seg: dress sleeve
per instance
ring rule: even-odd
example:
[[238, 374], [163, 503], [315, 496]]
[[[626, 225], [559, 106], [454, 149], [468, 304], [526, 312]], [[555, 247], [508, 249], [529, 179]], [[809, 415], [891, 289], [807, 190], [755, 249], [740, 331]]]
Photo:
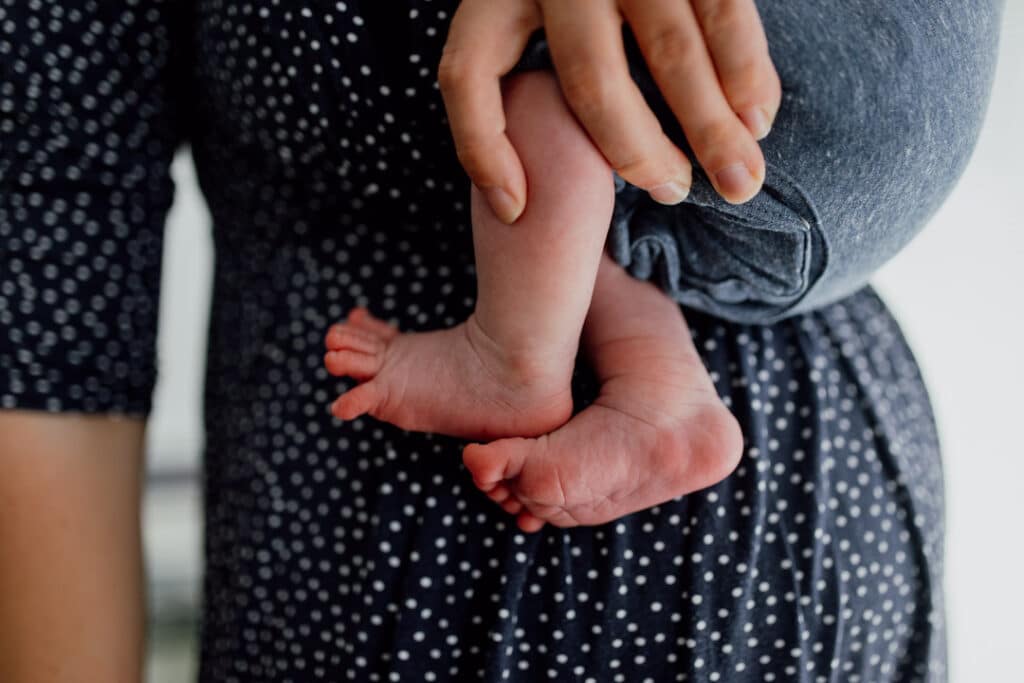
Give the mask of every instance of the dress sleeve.
[[179, 34], [184, 25], [180, 2], [154, 0], [66, 3], [49, 0], [0, 0], [0, 408], [147, 415], [156, 374], [155, 349], [163, 226], [174, 192], [168, 169], [184, 129], [178, 93], [188, 73], [178, 56], [188, 54]]
[[[719, 197], [701, 168], [695, 167], [691, 194], [683, 204], [670, 208], [655, 203], [642, 191], [617, 178], [616, 204], [607, 246], [613, 257], [637, 278], [652, 280], [681, 304], [740, 323], [768, 323], [831, 303], [865, 285], [870, 275], [919, 232], [949, 194], [971, 155], [984, 116], [993, 75], [1001, 7], [1001, 0], [914, 2], [850, 3], [845, 0], [758, 3], [772, 55], [783, 85], [783, 104], [770, 135], [761, 143], [768, 167], [763, 191], [744, 205], [731, 205]], [[627, 29], [625, 39], [632, 75], [670, 138], [693, 159], [683, 133], [644, 64], [641, 53]], [[518, 68], [549, 67], [542, 34], [533, 37]]]

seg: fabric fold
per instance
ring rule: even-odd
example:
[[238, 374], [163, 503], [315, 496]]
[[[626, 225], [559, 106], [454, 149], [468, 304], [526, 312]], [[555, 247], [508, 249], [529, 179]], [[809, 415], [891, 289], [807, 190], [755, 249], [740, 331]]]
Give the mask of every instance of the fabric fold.
[[823, 272], [828, 260], [828, 246], [813, 207], [796, 184], [778, 169], [769, 167], [764, 190], [745, 205], [731, 205], [720, 198], [702, 173], [695, 173], [695, 181], [688, 199], [678, 206], [664, 206], [652, 201], [644, 191], [616, 177], [616, 202], [607, 245], [613, 258], [637, 278], [651, 281], [678, 302], [737, 322], [770, 322], [782, 317], [802, 300]]

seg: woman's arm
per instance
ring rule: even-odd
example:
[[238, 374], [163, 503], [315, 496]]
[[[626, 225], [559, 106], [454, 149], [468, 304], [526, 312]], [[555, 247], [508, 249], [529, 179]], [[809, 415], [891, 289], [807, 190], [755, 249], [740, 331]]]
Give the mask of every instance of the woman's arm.
[[[737, 322], [764, 324], [826, 305], [855, 291], [920, 231], [949, 194], [969, 160], [984, 117], [994, 70], [1002, 0], [916, 2], [908, 0], [851, 4], [842, 0], [761, 4], [762, 20], [783, 85], [784, 98], [771, 135], [761, 142], [768, 167], [763, 191], [739, 207], [721, 200], [705, 173], [695, 170], [692, 192], [686, 203], [676, 207], [659, 206], [634, 187], [621, 187], [609, 244], [616, 259], [638, 277], [653, 280], [682, 304]], [[635, 77], [669, 137], [686, 149], [687, 137], [640, 60], [638, 47], [628, 46]]]
[[24, 683], [96, 681], [133, 683], [141, 680], [144, 649], [144, 591], [139, 516], [144, 422], [138, 419], [0, 411], [0, 604], [0, 680]]
[[[575, 69], [593, 74], [590, 84], [571, 87], [570, 100], [592, 93], [582, 110], [595, 120], [620, 122], [602, 129], [612, 147], [595, 138], [602, 149], [633, 149], [635, 162], [624, 168], [663, 168], [663, 159], [681, 150], [699, 162], [685, 203], [669, 207], [653, 199], [647, 179], [623, 173], [608, 245], [614, 257], [636, 277], [653, 280], [675, 299], [691, 307], [737, 322], [767, 323], [830, 303], [864, 285], [872, 273], [916, 235], [949, 193], [969, 159], [984, 114], [994, 66], [1002, 0], [965, 3], [954, 0], [851, 3], [831, 0], [760, 4], [761, 21], [784, 92], [771, 134], [763, 140], [764, 189], [741, 206], [724, 199], [711, 152], [720, 146], [720, 137], [693, 134], [703, 128], [688, 124], [679, 98], [719, 97], [700, 74], [703, 68], [680, 48], [652, 50], [652, 36], [683, 36], [676, 0], [646, 4], [646, 25], [633, 25], [625, 45], [596, 27], [592, 14], [608, 3], [593, 3], [571, 27], [591, 38], [590, 67]], [[452, 74], [440, 84], [456, 116], [452, 123], [456, 143], [481, 137], [474, 124], [493, 137], [501, 132], [500, 118], [483, 119], [490, 77], [507, 69], [492, 47], [484, 48], [490, 16], [519, 2], [468, 14], [452, 27], [453, 61], [479, 65], [463, 72], [462, 86]], [[497, 153], [487, 164], [480, 159], [500, 145], [470, 145], [460, 153], [474, 182], [507, 177], [507, 154]], [[747, 79], [728, 80], [719, 58], [723, 38], [744, 32], [711, 32], [706, 21], [701, 24], [724, 91], [734, 93], [737, 83], [775, 82], [756, 68], [746, 69]], [[567, 39], [564, 25], [543, 44], [543, 60], [562, 74], [558, 43]], [[599, 53], [613, 56], [612, 65], [630, 65], [631, 79], [612, 77], [599, 84], [601, 73], [614, 72]], [[722, 15], [753, 8], [751, 2], [717, 3]], [[759, 41], [738, 49], [756, 66]], [[691, 1], [697, 13], [715, 4]], [[636, 143], [652, 134], [658, 142], [652, 146]], [[518, 35], [511, 25], [501, 35]], [[634, 91], [644, 96], [637, 108]]]
[[168, 168], [183, 131], [182, 104], [188, 42], [183, 13], [190, 3], [143, 0], [81, 3], [26, 2], [0, 3], [0, 681], [139, 681], [143, 656], [143, 609], [138, 507], [143, 425], [156, 375], [155, 349], [163, 224], [174, 191]]

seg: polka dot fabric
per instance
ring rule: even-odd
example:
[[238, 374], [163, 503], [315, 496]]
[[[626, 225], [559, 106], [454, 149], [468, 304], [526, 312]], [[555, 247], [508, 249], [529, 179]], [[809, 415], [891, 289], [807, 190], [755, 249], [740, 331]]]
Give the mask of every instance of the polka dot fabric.
[[[199, 679], [205, 682], [298, 681], [766, 681], [945, 681], [942, 592], [942, 480], [933, 419], [921, 377], [896, 324], [870, 288], [816, 312], [760, 327], [728, 323], [686, 310], [695, 340], [718, 389], [743, 425], [747, 451], [737, 471], [720, 485], [599, 526], [520, 533], [509, 517], [474, 488], [455, 439], [404, 432], [366, 418], [343, 424], [330, 417], [327, 405], [347, 385], [322, 369], [323, 333], [353, 306], [362, 305], [410, 330], [449, 326], [468, 315], [476, 295], [465, 180], [453, 152], [434, 73], [455, 1], [393, 3], [244, 1], [82, 3], [0, 0], [0, 397], [3, 407], [146, 413], [151, 388], [161, 229], [171, 191], [166, 167], [177, 140], [187, 132], [214, 221], [216, 267], [205, 397], [206, 565]], [[593, 379], [581, 364], [574, 383], [581, 406], [597, 394]]]
[[30, 0], [0, 0], [0, 408], [22, 407], [52, 410], [147, 412], [155, 376], [154, 355], [163, 219], [172, 198], [168, 164], [179, 134], [171, 116], [173, 80], [168, 72], [170, 17], [164, 7], [89, 2], [71, 4]]

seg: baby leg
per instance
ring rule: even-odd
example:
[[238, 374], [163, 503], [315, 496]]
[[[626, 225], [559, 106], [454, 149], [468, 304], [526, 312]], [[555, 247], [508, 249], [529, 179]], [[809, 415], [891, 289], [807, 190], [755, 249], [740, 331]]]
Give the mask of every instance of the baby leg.
[[566, 106], [553, 75], [533, 71], [510, 80], [505, 96], [508, 133], [522, 159], [530, 191], [526, 210], [513, 226], [500, 222], [474, 188], [472, 199], [473, 232], [479, 286], [476, 309], [466, 322], [448, 330], [403, 335], [361, 310], [352, 311], [347, 322], [333, 327], [327, 337], [326, 368], [334, 375], [350, 375], [364, 383], [339, 397], [332, 409], [337, 418], [350, 419], [365, 413], [407, 429], [476, 438], [543, 434], [565, 423], [572, 410], [570, 378], [612, 211], [614, 192], [611, 169]]
[[606, 255], [602, 262], [582, 338], [587, 352], [603, 385], [596, 401], [558, 430], [539, 438], [508, 438], [485, 445], [469, 445], [464, 451], [464, 461], [479, 488], [517, 518], [522, 531], [537, 531], [546, 521], [561, 527], [600, 524], [714, 484], [730, 474], [741, 457], [743, 439], [737, 422], [721, 401], [694, 346], [678, 305], [650, 283], [635, 280]]

